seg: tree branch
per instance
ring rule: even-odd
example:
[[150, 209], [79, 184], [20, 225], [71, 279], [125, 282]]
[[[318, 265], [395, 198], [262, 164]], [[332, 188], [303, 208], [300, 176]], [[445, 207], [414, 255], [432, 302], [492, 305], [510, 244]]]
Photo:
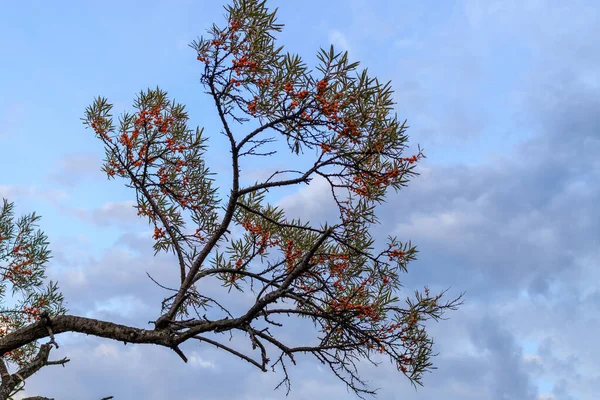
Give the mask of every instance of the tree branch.
[[[58, 334], [66, 332], [77, 332], [95, 336], [102, 337], [124, 342], [154, 344], [160, 345], [171, 348], [175, 343], [173, 337], [168, 333], [163, 331], [147, 330], [94, 319], [69, 315], [61, 315], [50, 318], [53, 334]], [[49, 336], [50, 334], [44, 321], [39, 321], [10, 333], [0, 339], [0, 354], [4, 354], [32, 342]]]

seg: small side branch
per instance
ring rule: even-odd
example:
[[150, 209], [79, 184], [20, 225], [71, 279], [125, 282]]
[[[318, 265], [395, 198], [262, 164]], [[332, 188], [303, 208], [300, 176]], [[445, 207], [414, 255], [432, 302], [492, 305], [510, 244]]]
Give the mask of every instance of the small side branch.
[[238, 357], [247, 361], [263, 371], [266, 372], [266, 368], [265, 368], [259, 363], [253, 359], [239, 352], [220, 343], [210, 339], [198, 335], [191, 337], [197, 340], [206, 342], [211, 344], [217, 347], [225, 350], [237, 356]]

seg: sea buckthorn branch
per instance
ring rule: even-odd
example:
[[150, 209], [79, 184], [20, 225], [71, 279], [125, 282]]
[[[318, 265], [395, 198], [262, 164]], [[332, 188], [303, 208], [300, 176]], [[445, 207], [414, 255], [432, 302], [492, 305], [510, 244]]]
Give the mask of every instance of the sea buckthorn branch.
[[[322, 353], [324, 349], [337, 349], [343, 352], [356, 351], [363, 356], [368, 356], [375, 346], [379, 353], [387, 353], [393, 361], [397, 363], [397, 368], [410, 378], [413, 383], [420, 384], [419, 375], [432, 364], [427, 361], [431, 355], [431, 347], [432, 341], [426, 337], [425, 332], [423, 328], [416, 329], [417, 312], [414, 308], [406, 326], [400, 331], [400, 335], [383, 335], [382, 332], [390, 333], [399, 328], [400, 324], [390, 324], [382, 327], [378, 330], [366, 330], [349, 325], [344, 321], [340, 321], [322, 340], [319, 346], [311, 348], [298, 348], [293, 350], [286, 348], [270, 336], [269, 340], [283, 349], [285, 354], [296, 351]], [[337, 354], [330, 360], [323, 359], [323, 363], [327, 361], [331, 368], [340, 362], [346, 373], [351, 373], [344, 361], [349, 353], [342, 358]], [[433, 319], [438, 318], [441, 314], [440, 310], [447, 309], [455, 309], [460, 304], [456, 300], [439, 307], [438, 312], [433, 314]], [[407, 351], [397, 353], [395, 342], [401, 343], [407, 346]], [[288, 314], [295, 311], [282, 309], [283, 310], [270, 310], [270, 313]], [[349, 336], [338, 336], [333, 343], [329, 340], [334, 337], [333, 332], [345, 333]], [[433, 303], [442, 295], [438, 295], [435, 299], [429, 298], [420, 301]], [[410, 332], [412, 336], [404, 335], [405, 331]], [[357, 368], [352, 364], [355, 373]], [[344, 329], [336, 329], [342, 325]], [[348, 384], [352, 383], [341, 379]], [[320, 354], [325, 358], [326, 354]]]
[[220, 95], [216, 89], [213, 76], [207, 82], [221, 121], [224, 133], [229, 139], [231, 144], [233, 175], [232, 189], [228, 205], [225, 209], [225, 215], [223, 219], [204, 248], [199, 255], [195, 252], [196, 258], [191, 265], [185, 279], [182, 279], [182, 284], [177, 294], [174, 298], [168, 312], [164, 314], [156, 321], [155, 325], [157, 329], [165, 329], [171, 321], [174, 321], [174, 317], [179, 313], [187, 292], [194, 283], [194, 278], [200, 269], [203, 262], [210, 252], [227, 230], [229, 224], [235, 209], [235, 204], [238, 196], [239, 182], [238, 153], [235, 148], [235, 140], [228, 123], [225, 117], [225, 113]]
[[181, 232], [185, 226], [181, 213], [185, 209], [199, 228], [209, 233], [214, 227], [217, 216], [215, 209], [217, 201], [213, 196], [217, 189], [213, 189], [201, 156], [206, 139], [201, 136], [202, 131], [196, 129], [195, 134], [186, 127], [187, 116], [183, 106], [168, 101], [165, 93], [157, 89], [140, 93], [134, 105], [140, 112], [133, 115], [125, 114], [121, 119], [120, 133], [109, 137], [108, 132], [115, 132], [109, 112], [112, 106], [103, 99], [97, 99], [92, 107], [87, 108], [84, 122], [96, 129], [97, 136], [105, 142], [107, 157], [106, 171], [110, 178], [116, 174], [129, 179], [136, 190], [138, 215], [146, 215], [154, 226], [155, 251], [173, 249], [179, 260], [181, 280], [185, 278], [185, 267], [190, 261], [188, 252], [179, 243], [188, 243], [188, 249], [193, 249], [201, 237], [198, 230], [193, 234], [185, 235]]
[[[236, 221], [249, 229], [262, 233], [277, 235], [277, 239], [271, 241], [270, 246], [274, 246], [283, 243], [286, 245], [280, 247], [287, 254], [293, 250], [288, 247], [294, 241], [288, 232], [295, 231], [311, 232], [313, 235], [318, 234], [323, 234], [322, 230], [315, 229], [306, 224], [292, 222], [291, 224], [287, 223], [281, 219], [282, 212], [276, 208], [272, 209], [270, 205], [267, 205], [266, 212], [262, 212], [260, 205], [263, 198], [263, 194], [252, 193], [250, 197], [249, 206], [241, 202], [237, 202], [240, 206], [240, 213], [236, 217]], [[301, 237], [303, 247], [308, 248], [316, 237], [305, 237], [304, 232]], [[276, 281], [283, 278], [287, 275], [288, 271], [284, 271], [282, 275], [272, 278]], [[291, 268], [289, 257], [286, 257], [287, 269]], [[314, 256], [310, 263], [316, 265]], [[300, 254], [297, 249], [292, 251], [297, 255]], [[320, 258], [325, 253], [321, 252], [318, 254]], [[282, 263], [276, 263], [275, 267], [282, 265]], [[274, 213], [277, 218], [270, 218]], [[248, 213], [241, 212], [241, 210], [248, 211]], [[266, 225], [265, 221], [269, 222]], [[260, 223], [260, 226], [255, 225]]]
[[[233, 215], [233, 222], [245, 228], [245, 238], [250, 239], [245, 241], [241, 240], [238, 242], [234, 241], [227, 251], [232, 254], [232, 257], [239, 260], [247, 258], [247, 250], [244, 254], [239, 251], [242, 247], [244, 242], [254, 247], [256, 251], [254, 252], [253, 257], [257, 252], [262, 258], [268, 255], [268, 248], [279, 245], [281, 239], [277, 232], [281, 229], [279, 225], [282, 221], [283, 211], [269, 205], [263, 209], [261, 205], [264, 195], [264, 191], [260, 192], [252, 192], [238, 198], [236, 210]], [[262, 223], [258, 227], [257, 220], [259, 217], [264, 219], [267, 223]], [[246, 215], [240, 211], [240, 208], [253, 211]], [[260, 247], [256, 248], [257, 244]]]
[[257, 302], [251, 307], [245, 315], [241, 317], [241, 320], [248, 323], [253, 319], [269, 304], [275, 301], [288, 291], [292, 291], [289, 288], [295, 279], [307, 271], [310, 267], [309, 261], [314, 254], [323, 244], [332, 233], [332, 229], [325, 226], [324, 229], [324, 233], [316, 240], [312, 242], [312, 246], [304, 256], [301, 262], [299, 263], [291, 270], [286, 278], [278, 288], [261, 297], [261, 293], [259, 293]]
[[[377, 163], [384, 155], [393, 160], [401, 159], [411, 163], [416, 162], [419, 157], [403, 158], [399, 156], [406, 138], [402, 136], [407, 127], [404, 122], [400, 127], [395, 120], [388, 120], [385, 116], [387, 112], [386, 108], [390, 103], [389, 99], [391, 91], [388, 84], [381, 86], [375, 80], [369, 79], [364, 70], [359, 79], [346, 79], [346, 87], [342, 89], [338, 83], [331, 84], [330, 79], [324, 78], [317, 83], [318, 100], [322, 103], [321, 115], [326, 116], [332, 124], [328, 127], [338, 135], [327, 143], [320, 144], [323, 152], [336, 151], [354, 163], [346, 165], [355, 170], [355, 174], [364, 179], [366, 173], [375, 177], [376, 185], [391, 184], [398, 188], [403, 174], [400, 173], [398, 164], [387, 162], [383, 164]], [[346, 55], [334, 55], [332, 49], [328, 55], [323, 50], [319, 57], [328, 65], [330, 60], [340, 58], [340, 64], [344, 64]], [[357, 188], [356, 181], [352, 189], [364, 195], [369, 194], [364, 188]], [[358, 152], [349, 147], [349, 143], [356, 145], [363, 144]], [[363, 143], [359, 138], [368, 138]], [[365, 170], [365, 165], [371, 168]], [[394, 142], [397, 146], [390, 146]], [[397, 178], [395, 183], [392, 178]], [[378, 193], [379, 197], [384, 193]], [[346, 114], [341, 116], [337, 113]], [[374, 108], [373, 104], [379, 106]]]
[[[312, 178], [310, 176], [314, 173], [320, 175], [319, 169], [332, 163], [328, 160], [322, 163], [319, 159], [314, 163], [312, 167], [302, 174], [300, 177], [291, 179], [269, 182], [270, 179], [266, 181], [261, 183], [257, 183], [249, 187], [244, 188], [239, 190], [239, 194], [243, 195], [257, 191], [261, 190], [265, 190], [269, 188], [276, 187], [280, 187], [292, 185], [300, 183], [304, 183], [309, 184]], [[278, 171], [272, 175], [279, 174], [280, 171]]]
[[[240, 122], [244, 122], [231, 113], [231, 103], [235, 102], [239, 106], [248, 107], [251, 103], [234, 94], [239, 92], [238, 87], [243, 84], [245, 89], [250, 85], [262, 85], [266, 81], [262, 76], [271, 75], [280, 58], [279, 50], [273, 47], [274, 40], [267, 33], [271, 31], [281, 31], [281, 25], [274, 24], [272, 20], [263, 18], [264, 14], [257, 13], [251, 16], [239, 12], [233, 7], [227, 9], [230, 13], [229, 25], [222, 30], [214, 26], [210, 32], [213, 40], [201, 38], [190, 46], [198, 52], [198, 60], [212, 66], [205, 69], [200, 81], [209, 86], [215, 85], [222, 89], [217, 95], [222, 103], [224, 112]], [[227, 51], [224, 56], [218, 57], [222, 49]]]
[[41, 344], [35, 357], [21, 367], [19, 370], [12, 374], [9, 373], [4, 360], [0, 358], [0, 370], [2, 377], [0, 388], [0, 398], [8, 398], [13, 396], [23, 388], [18, 386], [46, 365], [63, 365], [71, 360], [64, 358], [60, 360], [50, 361], [49, 356], [52, 347], [51, 343]]
[[[201, 144], [207, 139], [201, 139], [201, 132], [197, 128], [195, 137], [184, 127], [187, 116], [183, 111], [183, 106], [172, 104], [170, 111], [181, 123], [171, 133], [163, 123], [153, 136], [167, 136], [166, 141], [157, 141], [165, 147], [151, 148], [152, 141], [147, 141], [140, 151], [145, 151], [143, 182], [148, 178], [148, 164], [157, 167], [155, 176], [160, 178], [158, 184], [152, 181], [143, 186], [137, 176], [130, 171], [130, 175], [138, 193], [137, 197], [138, 201], [139, 214], [148, 216], [151, 222], [156, 223], [156, 216], [158, 216], [172, 238], [169, 242], [165, 236], [162, 228], [155, 227], [154, 237], [157, 241], [156, 250], [166, 249], [174, 243], [180, 262], [182, 282], [185, 275], [182, 253], [189, 259], [196, 256], [194, 240], [200, 241], [204, 239], [199, 232], [202, 227], [209, 232], [213, 229], [216, 218], [214, 192], [210, 187], [210, 181], [206, 177], [208, 170], [203, 167], [200, 151], [205, 147]], [[176, 235], [182, 238], [179, 228], [184, 226], [180, 215], [173, 205], [173, 203], [191, 211], [191, 218], [199, 227], [195, 233], [184, 237], [185, 241], [192, 247], [191, 253], [184, 253], [178, 245], [178, 240], [173, 240]], [[165, 94], [158, 91], [149, 91], [147, 95], [141, 94], [136, 106], [141, 107], [153, 101], [167, 107]], [[166, 150], [183, 153], [184, 158], [169, 159]], [[123, 119], [122, 132], [127, 130], [132, 118], [126, 115]], [[173, 194], [173, 188], [188, 190], [188, 196]], [[187, 167], [180, 182], [173, 178], [181, 175], [183, 167]], [[146, 136], [148, 129], [148, 121], [142, 120]], [[164, 162], [159, 166], [154, 162], [158, 159]], [[145, 117], [142, 108], [141, 117]], [[140, 191], [144, 195], [140, 200]]]
[[[240, 45], [239, 50], [245, 54], [231, 60], [233, 68], [218, 68], [206, 69], [200, 81], [209, 86], [217, 86], [222, 89], [217, 95], [221, 101], [224, 107], [233, 102], [246, 114], [270, 118], [282, 122], [290, 120], [288, 112], [300, 107], [297, 117], [305, 111], [301, 103], [310, 100], [307, 90], [300, 90], [296, 93], [293, 89], [303, 85], [308, 88], [308, 80], [305, 67], [298, 56], [290, 55], [283, 56], [279, 54], [280, 48], [275, 50], [270, 32], [280, 30], [279, 25], [273, 24], [273, 19], [269, 21], [263, 19], [254, 24], [256, 38], [261, 38], [251, 43], [262, 42], [258, 48]], [[212, 32], [213, 40], [201, 39], [191, 46], [197, 50], [200, 61], [207, 61], [213, 59], [222, 44], [220, 38], [231, 36], [231, 26], [221, 31], [214, 27]], [[251, 77], [243, 80], [244, 88], [250, 95], [249, 99], [232, 93], [231, 89], [240, 86], [242, 81], [231, 76], [232, 70], [237, 74], [245, 74]], [[233, 108], [226, 108], [225, 113], [239, 122], [244, 122], [248, 119], [239, 119], [232, 112]], [[220, 63], [224, 59], [216, 59], [216, 64]], [[222, 76], [226, 72], [231, 74], [226, 77]], [[232, 91], [239, 94], [239, 88]], [[243, 22], [241, 30], [245, 30]], [[237, 47], [233, 42], [230, 46]], [[209, 52], [213, 57], [207, 57]], [[304, 84], [300, 83], [304, 79]]]
[[[385, 253], [392, 256], [396, 256], [401, 255], [399, 251], [395, 250], [391, 250]], [[260, 214], [258, 213], [253, 213], [256, 214]], [[250, 208], [245, 207], [248, 209]], [[390, 247], [391, 249], [391, 246]], [[385, 279], [385, 276], [384, 277]], [[360, 313], [359, 314], [360, 316]]]
[[[263, 219], [282, 228], [299, 228], [314, 232], [323, 233], [317, 229], [311, 227], [307, 224], [303, 225], [295, 224], [291, 224], [279, 221], [272, 218], [267, 214], [257, 210], [251, 208], [242, 202], [238, 201], [237, 205], [242, 209], [243, 209], [254, 215], [259, 216]], [[278, 210], [277, 206], [273, 208], [271, 205], [267, 205], [267, 209]], [[251, 194], [257, 194], [261, 198], [265, 197], [263, 193], [258, 194], [256, 191]]]
[[[106, 149], [108, 166], [105, 170], [110, 179], [116, 173], [113, 168], [117, 161], [120, 167], [117, 175], [123, 177], [129, 177], [136, 189], [136, 197], [141, 209], [139, 214], [148, 214], [155, 226], [153, 239], [158, 240], [165, 236], [163, 229], [155, 225], [158, 217], [171, 239], [174, 251], [178, 258], [181, 273], [181, 280], [183, 280], [185, 268], [182, 251], [176, 240], [177, 228], [159, 208], [165, 206], [164, 200], [149, 191], [152, 186], [147, 182], [149, 157], [147, 155], [157, 135], [148, 133], [154, 128], [153, 124], [155, 121], [159, 136], [165, 134], [169, 128], [169, 123], [175, 119], [170, 115], [163, 123], [160, 113], [165, 103], [158, 92], [159, 98], [158, 104], [153, 104], [150, 110], [142, 106], [140, 112], [133, 121], [134, 116], [125, 114], [121, 121], [121, 132], [118, 143]], [[86, 110], [87, 121], [107, 118], [111, 107], [101, 100], [97, 100], [94, 105]], [[157, 171], [160, 179], [160, 184], [165, 183], [166, 177], [164, 167], [160, 167]], [[138, 102], [140, 106], [147, 102], [143, 92]], [[143, 134], [145, 140], [142, 145], [139, 140], [140, 130]], [[139, 148], [137, 161], [132, 153]], [[143, 167], [143, 173], [141, 178], [138, 177], [140, 167]], [[143, 199], [149, 203], [141, 202], [139, 192], [143, 193]], [[151, 207], [152, 213], [147, 212], [147, 203]], [[156, 158], [162, 157], [166, 152], [162, 151]], [[129, 136], [128, 132], [133, 124], [133, 130]], [[102, 140], [106, 142], [106, 137], [99, 135]], [[173, 220], [172, 208], [170, 216]], [[109, 131], [114, 131], [112, 125]], [[124, 148], [119, 148], [120, 143]], [[147, 185], [142, 185], [142, 181]]]
[[[322, 113], [333, 123], [340, 125], [337, 134], [348, 137], [354, 135], [353, 131], [359, 128], [352, 123], [353, 119], [348, 117], [344, 119], [337, 115], [340, 102], [335, 100], [341, 100], [347, 92], [341, 91], [332, 94], [333, 100], [326, 98], [329, 80], [342, 75], [355, 68], [357, 64], [347, 64], [347, 54], [334, 54], [332, 48], [328, 55], [324, 50], [319, 56], [326, 66], [320, 69], [327, 75], [333, 75], [320, 80], [316, 85], [316, 99], [321, 103]], [[366, 89], [375, 81], [378, 87], [376, 80], [368, 79], [364, 71], [361, 76], [353, 81], [359, 81], [356, 91], [349, 90], [346, 101], [341, 101], [341, 107], [345, 109], [349, 109], [359, 110], [364, 102], [361, 103], [358, 94], [362, 89]], [[373, 184], [364, 178], [368, 175], [373, 175], [373, 173], [367, 174], [363, 171], [358, 171], [355, 177], [355, 185], [360, 187], [353, 189], [362, 194], [367, 194]], [[389, 91], [389, 85], [385, 85], [371, 100], [381, 108], [387, 106]], [[398, 167], [394, 166], [390, 171], [384, 171], [385, 175], [380, 174], [374, 178], [377, 186], [388, 182], [391, 177], [399, 177]], [[295, 84], [288, 80], [284, 86], [286, 96], [294, 95], [296, 90]], [[205, 49], [215, 44], [213, 38], [212, 42], [206, 41], [197, 44], [197, 47]], [[371, 117], [377, 114], [373, 112], [365, 112], [360, 116], [363, 122], [368, 120], [367, 116]], [[299, 64], [299, 57], [286, 58], [288, 64], [293, 65]], [[296, 136], [295, 151], [299, 152], [299, 138]], [[303, 90], [297, 93], [302, 93], [302, 98], [308, 94], [308, 90]], [[286, 127], [286, 134], [294, 131], [293, 127]], [[378, 143], [378, 151], [383, 150], [382, 143]], [[329, 86], [336, 88], [341, 85], [338, 83]], [[375, 171], [381, 170], [380, 166], [376, 165]], [[332, 65], [336, 64], [337, 69], [333, 71]], [[331, 148], [329, 144], [324, 150], [330, 150]], [[354, 139], [350, 138], [353, 143], [359, 143]], [[377, 117], [383, 118], [381, 112]], [[226, 32], [221, 32], [220, 35], [226, 34]], [[294, 119], [285, 118], [285, 121]], [[274, 126], [275, 131], [280, 129]], [[344, 75], [345, 81], [349, 80]], [[255, 101], [258, 95], [254, 95]], [[303, 74], [297, 73], [298, 77]], [[214, 83], [214, 76], [211, 77]], [[272, 110], [267, 110], [273, 114]], [[274, 103], [270, 100], [269, 104]], [[334, 63], [334, 60], [340, 61]], [[277, 85], [281, 86], [281, 82]], [[354, 103], [358, 103], [355, 107]], [[413, 156], [410, 160], [414, 160]]]
[[[388, 250], [385, 254], [390, 256], [393, 257], [401, 256], [402, 254], [402, 252], [397, 250]], [[423, 367], [423, 366], [419, 364], [415, 364], [416, 367], [414, 367], [417, 369], [413, 369], [413, 371], [411, 377], [416, 379], [418, 374], [419, 369], [417, 367]], [[359, 318], [360, 316], [360, 311], [358, 314]], [[408, 357], [407, 360], [411, 362], [413, 361], [408, 360]], [[292, 313], [294, 312], [290, 310], [289, 312], [293, 312]], [[382, 350], [381, 348], [380, 346], [380, 350]], [[391, 244], [390, 249], [392, 246]], [[423, 343], [425, 343], [424, 341]], [[384, 277], [385, 279], [385, 276]], [[363, 313], [364, 315], [364, 312]], [[421, 350], [422, 352], [422, 349]], [[415, 372], [416, 371], [418, 372]]]
[[[206, 269], [198, 273], [198, 279], [212, 275], [225, 274], [224, 280], [227, 280], [227, 274], [235, 274], [252, 278], [251, 283], [255, 280], [259, 281], [269, 286], [273, 286], [278, 289], [281, 285], [272, 279], [265, 278], [263, 274], [270, 272], [268, 269], [263, 270], [260, 274], [251, 272], [244, 270], [240, 270], [233, 268], [216, 268]], [[288, 298], [301, 303], [312, 306], [315, 309], [319, 307], [313, 303], [309, 292], [300, 294], [291, 290], [284, 293], [282, 297]], [[180, 325], [189, 328], [195, 326], [201, 325], [203, 321], [190, 321]], [[222, 310], [227, 313], [229, 317], [232, 317], [228, 310], [220, 306]], [[267, 313], [261, 313], [261, 316], [267, 318]], [[212, 302], [218, 303], [213, 299], [208, 299]], [[278, 267], [277, 263], [274, 267]], [[202, 318], [206, 320], [206, 316]], [[272, 322], [267, 320], [267, 322], [272, 323]]]
[[[407, 263], [415, 259], [416, 248], [388, 237], [388, 248], [373, 256], [369, 226], [378, 222], [373, 210], [376, 202], [383, 202], [388, 186], [398, 190], [405, 185], [422, 153], [405, 157], [407, 126], [392, 115], [391, 83], [381, 84], [364, 71], [356, 73], [357, 63], [349, 63], [347, 53], [335, 53], [333, 47], [319, 52], [318, 76], [313, 76], [298, 55], [284, 54], [275, 46], [273, 33], [282, 30], [262, 0], [233, 0], [224, 30], [214, 25], [208, 37], [192, 44], [203, 67], [201, 82], [213, 99], [222, 127], [221, 131], [229, 140], [232, 159], [232, 187], [222, 220], [217, 221], [217, 199], [203, 161], [204, 141], [201, 130], [187, 129], [188, 116], [183, 106], [170, 101], [160, 89], [143, 91], [134, 102], [136, 113], [122, 115], [118, 130], [112, 125], [111, 105], [99, 97], [86, 111], [84, 121], [105, 145], [106, 157], [103, 169], [109, 177], [122, 176], [136, 191], [137, 209], [154, 227], [155, 250], [173, 251], [178, 260], [181, 284], [173, 293], [162, 302], [162, 314], [151, 331], [80, 317], [57, 315], [47, 321], [35, 319], [45, 304], [28, 302], [5, 318], [21, 322], [0, 335], [0, 353], [14, 356], [39, 339], [63, 332], [80, 332], [127, 342], [156, 344], [170, 348], [186, 361], [178, 345], [192, 338], [211, 343], [265, 370], [268, 362], [266, 342], [283, 352], [273, 366], [280, 363], [288, 380], [283, 354], [293, 361], [293, 352], [311, 352], [356, 393], [371, 393], [357, 375], [354, 361], [357, 356], [369, 357], [372, 353], [386, 354], [415, 385], [430, 366], [431, 341], [421, 323], [457, 306], [458, 299], [441, 305], [438, 297], [416, 294], [417, 301], [407, 299], [408, 308], [399, 307], [394, 293], [400, 288], [399, 273], [407, 271]], [[341, 223], [316, 229], [298, 220], [288, 221], [280, 209], [262, 204], [267, 189], [309, 182], [315, 174], [325, 178], [340, 212]], [[240, 188], [239, 157], [274, 153], [255, 153], [255, 149], [270, 141], [261, 137], [268, 132], [284, 135], [291, 151], [297, 154], [305, 148], [316, 150], [317, 162], [295, 179], [271, 180], [283, 171], [275, 171], [267, 181]], [[289, 348], [266, 331], [252, 328], [253, 321], [262, 318], [270, 325], [283, 325], [275, 319], [286, 316], [311, 318], [321, 329], [320, 346]], [[236, 318], [215, 299], [200, 294], [195, 283], [210, 275], [222, 280], [225, 287], [243, 289], [248, 280], [262, 286], [256, 293], [256, 302]], [[205, 332], [223, 332], [246, 331], [261, 361], [201, 336]], [[33, 263], [27, 261], [25, 246], [13, 252], [18, 262], [1, 269], [23, 277]], [[244, 228], [241, 239], [231, 240], [224, 254], [216, 250], [232, 222]], [[232, 122], [259, 124], [239, 141], [234, 134]], [[227, 317], [211, 320], [200, 312], [215, 303]], [[346, 189], [348, 200], [342, 201], [334, 189]], [[209, 267], [203, 264], [214, 249], [216, 254]], [[272, 262], [267, 258], [274, 254], [281, 255]], [[275, 303], [292, 301], [283, 308]], [[188, 318], [192, 310], [198, 318]]]
[[333, 349], [344, 350], [345, 347], [351, 347], [352, 345], [325, 346], [311, 347], [299, 347], [291, 348], [278, 341], [271, 336], [266, 334], [262, 331], [254, 331], [255, 336], [262, 338], [281, 350], [282, 352], [277, 361], [271, 366], [274, 372], [276, 364], [281, 363], [285, 375], [282, 381], [277, 385], [276, 389], [285, 383], [287, 387], [287, 394], [289, 394], [291, 388], [291, 384], [283, 358], [284, 355], [288, 356], [294, 365], [296, 364], [293, 354], [299, 352], [312, 352], [320, 362], [324, 364], [328, 364], [337, 377], [345, 383], [361, 398], [365, 399], [359, 394], [363, 393], [375, 395], [376, 391], [367, 390], [356, 386], [354, 382], [367, 386], [356, 374], [356, 367], [353, 372], [347, 368], [347, 372], [351, 377], [350, 382], [343, 376], [339, 374], [333, 366], [340, 363], [335, 357], [327, 358], [329, 354], [327, 350]]
[[225, 135], [229, 138], [231, 144], [233, 176], [232, 188], [228, 203], [225, 209], [225, 214], [220, 224], [216, 227], [206, 245], [198, 255], [194, 252], [197, 256], [191, 265], [187, 274], [177, 294], [174, 298], [168, 312], [159, 317], [155, 323], [156, 329], [163, 329], [167, 328], [170, 322], [175, 320], [176, 315], [179, 313], [187, 292], [194, 283], [194, 278], [200, 269], [204, 261], [210, 252], [225, 233], [231, 221], [235, 208], [236, 201], [239, 195], [236, 193], [239, 189], [239, 175], [238, 154], [235, 148], [235, 140], [227, 122], [219, 96], [216, 91], [213, 80], [209, 80], [210, 92], [212, 96], [220, 118]]
[[[15, 220], [14, 215], [14, 204], [3, 198], [3, 203], [0, 213], [0, 269], [2, 276], [0, 283], [0, 299], [4, 300], [5, 293], [10, 289], [12, 293], [12, 305], [4, 304], [0, 305], [0, 338], [4, 337], [14, 331], [32, 322], [38, 321], [43, 312], [47, 312], [54, 316], [65, 312], [62, 295], [59, 291], [56, 283], [51, 281], [44, 286], [45, 272], [45, 264], [50, 258], [47, 237], [40, 230], [36, 230], [37, 221], [41, 218], [34, 213], [22, 216]], [[4, 360], [17, 365], [26, 365], [34, 359], [40, 344], [34, 341], [12, 352], [4, 354]]]
[[[284, 270], [277, 275], [274, 274], [279, 271], [274, 270], [271, 283], [263, 287], [257, 296], [257, 301], [270, 285], [275, 282], [279, 283], [278, 290], [283, 294], [282, 290], [284, 290], [298, 279], [302, 280], [302, 275], [312, 275], [310, 270], [314, 265], [309, 261], [313, 258], [312, 254], [308, 260], [304, 259], [307, 255], [314, 251], [315, 242], [319, 242], [323, 236], [331, 234], [332, 230], [331, 228], [319, 235], [311, 233], [305, 233], [304, 239], [300, 246], [307, 247], [307, 253], [300, 248], [294, 247], [294, 239], [284, 240], [284, 244], [279, 247], [285, 252], [285, 263], [278, 263], [278, 266], [283, 266]], [[294, 291], [293, 287], [288, 290]]]

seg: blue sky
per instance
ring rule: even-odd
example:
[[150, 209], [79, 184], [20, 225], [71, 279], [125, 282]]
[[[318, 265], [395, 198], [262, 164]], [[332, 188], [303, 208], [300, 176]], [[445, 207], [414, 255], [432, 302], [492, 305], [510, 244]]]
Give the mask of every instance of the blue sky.
[[[600, 102], [600, 55], [596, 50], [600, 11], [594, 1], [481, 0], [443, 1], [343, 0], [290, 2], [272, 0], [268, 4], [279, 9], [279, 22], [286, 24], [277, 41], [314, 67], [318, 49], [333, 44], [382, 81], [392, 80], [399, 119], [408, 119], [411, 150], [419, 143], [427, 156], [415, 170], [421, 174], [399, 193], [391, 192], [376, 212], [382, 223], [373, 235], [380, 246], [389, 233], [417, 245], [420, 253], [403, 280], [408, 292], [425, 284], [436, 290], [451, 287], [450, 296], [467, 290], [466, 303], [447, 320], [430, 326], [440, 355], [433, 360], [438, 369], [424, 379], [425, 387], [416, 391], [385, 359], [378, 369], [361, 362], [361, 375], [379, 389], [379, 399], [592, 400], [600, 387], [596, 334], [600, 328], [599, 254]], [[211, 103], [198, 81], [200, 69], [193, 50], [186, 46], [213, 24], [223, 24], [223, 1], [9, 2], [0, 13], [0, 138], [1, 147], [0, 196], [17, 203], [17, 213], [38, 212], [43, 230], [49, 235], [54, 257], [48, 266], [48, 276], [58, 280], [72, 313], [141, 326], [156, 318], [163, 293], [146, 277], [145, 270], [167, 280], [177, 272], [167, 256], [153, 257], [150, 229], [131, 207], [134, 193], [117, 180], [108, 181], [100, 170], [104, 148], [79, 119], [95, 96], [107, 97], [118, 113], [130, 109], [136, 92], [158, 86], [187, 107], [193, 125], [203, 126], [208, 137], [207, 164], [216, 177], [222, 199], [229, 193], [230, 163]], [[149, 346], [128, 346], [96, 338], [65, 334], [53, 356], [72, 359], [66, 368], [46, 368], [27, 381], [27, 392], [68, 400], [114, 395], [116, 399], [283, 399], [286, 390], [272, 391], [282, 376], [252, 369], [247, 363], [210, 347], [186, 346], [191, 362], [186, 366], [171, 352]], [[271, 192], [267, 200], [284, 208], [289, 218], [300, 217], [315, 224], [337, 217], [327, 186], [315, 179], [310, 186]], [[316, 359], [306, 356], [292, 371], [292, 399], [320, 398], [355, 399]], [[247, 183], [289, 165], [291, 158], [284, 145], [277, 156], [256, 159], [241, 170]], [[281, 333], [294, 343], [311, 334], [311, 328], [297, 323]], [[243, 310], [250, 298], [232, 291], [227, 300], [233, 309]], [[218, 286], [206, 284], [206, 292], [220, 294]], [[246, 347], [243, 336], [231, 341]]]

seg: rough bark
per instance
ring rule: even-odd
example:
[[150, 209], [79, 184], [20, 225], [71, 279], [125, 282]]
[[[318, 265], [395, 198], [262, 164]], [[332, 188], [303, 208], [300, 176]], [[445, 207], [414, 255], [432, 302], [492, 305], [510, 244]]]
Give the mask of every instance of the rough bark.
[[43, 319], [35, 323], [8, 334], [0, 339], [0, 355], [40, 339], [51, 336], [51, 333], [57, 334], [67, 332], [77, 332], [111, 339], [131, 343], [142, 343], [162, 345], [168, 347], [172, 347], [177, 344], [174, 340], [174, 336], [163, 330], [147, 330], [94, 319], [69, 315], [61, 315], [44, 320]]

